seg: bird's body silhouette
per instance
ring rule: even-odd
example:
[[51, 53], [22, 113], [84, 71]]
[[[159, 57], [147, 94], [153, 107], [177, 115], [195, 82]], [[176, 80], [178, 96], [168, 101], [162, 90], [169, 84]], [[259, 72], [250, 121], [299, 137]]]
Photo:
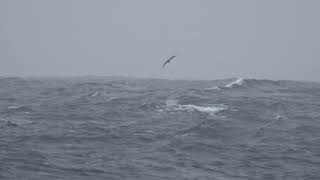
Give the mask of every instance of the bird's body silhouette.
[[168, 59], [167, 59], [163, 65], [163, 69], [166, 65], [166, 64], [170, 63], [172, 59], [176, 57], [177, 56], [172, 56]]

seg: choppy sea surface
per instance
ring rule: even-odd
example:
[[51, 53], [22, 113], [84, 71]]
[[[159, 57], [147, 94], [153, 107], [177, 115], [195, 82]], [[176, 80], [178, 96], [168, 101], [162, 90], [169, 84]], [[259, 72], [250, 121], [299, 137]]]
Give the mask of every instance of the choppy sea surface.
[[101, 77], [84, 77], [80, 78], [0, 78], [0, 179], [7, 180], [125, 180], [160, 180], [164, 179], [185, 180], [320, 180], [320, 83], [309, 82], [279, 81], [247, 79], [230, 79], [210, 81], [195, 81]]

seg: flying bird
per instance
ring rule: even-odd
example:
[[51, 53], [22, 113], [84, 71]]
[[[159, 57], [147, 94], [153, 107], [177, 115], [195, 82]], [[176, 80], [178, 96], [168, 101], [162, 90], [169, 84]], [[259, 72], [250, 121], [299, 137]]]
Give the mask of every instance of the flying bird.
[[166, 61], [163, 65], [163, 69], [164, 68], [166, 64], [170, 63], [172, 59], [176, 57], [177, 56], [172, 56], [167, 60]]

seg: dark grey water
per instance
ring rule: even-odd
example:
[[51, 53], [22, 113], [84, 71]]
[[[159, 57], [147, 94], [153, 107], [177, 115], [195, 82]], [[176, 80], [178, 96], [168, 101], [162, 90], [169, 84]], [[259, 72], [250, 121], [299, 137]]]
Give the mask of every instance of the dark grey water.
[[303, 82], [235, 79], [212, 81], [179, 81], [92, 77], [90, 78], [41, 79], [0, 78], [0, 179], [9, 180], [13, 179], [34, 180], [70, 180], [131, 179], [135, 180], [178, 179], [246, 180], [315, 180], [320, 179], [320, 83]]

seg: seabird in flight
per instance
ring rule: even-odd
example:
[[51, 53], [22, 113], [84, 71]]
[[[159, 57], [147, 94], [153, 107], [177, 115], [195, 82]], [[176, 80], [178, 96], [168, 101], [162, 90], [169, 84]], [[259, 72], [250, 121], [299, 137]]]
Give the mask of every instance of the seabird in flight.
[[172, 59], [176, 57], [177, 56], [172, 56], [163, 64], [163, 68], [164, 68], [166, 64], [170, 63]]

